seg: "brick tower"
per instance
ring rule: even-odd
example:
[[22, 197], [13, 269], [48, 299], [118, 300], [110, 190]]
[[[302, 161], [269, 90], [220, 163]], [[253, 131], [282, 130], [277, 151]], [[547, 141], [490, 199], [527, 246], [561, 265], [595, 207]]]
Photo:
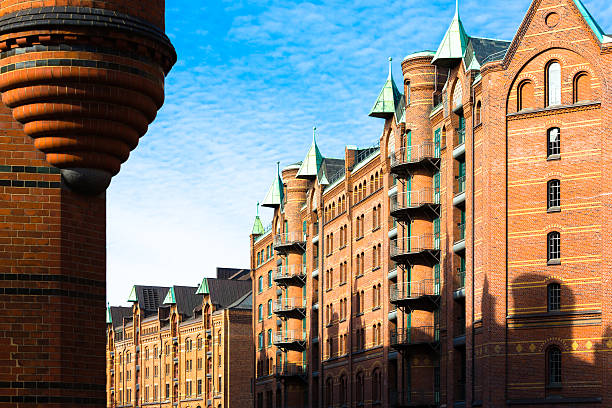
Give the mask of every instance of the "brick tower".
[[176, 54], [164, 31], [164, 0], [114, 0], [100, 1], [60, 0], [40, 2], [21, 0], [0, 0], [0, 7], [0, 173], [0, 340], [0, 407], [53, 406], [105, 406], [104, 350], [105, 346], [105, 191], [111, 180], [154, 118], [164, 99], [164, 79], [176, 60]]

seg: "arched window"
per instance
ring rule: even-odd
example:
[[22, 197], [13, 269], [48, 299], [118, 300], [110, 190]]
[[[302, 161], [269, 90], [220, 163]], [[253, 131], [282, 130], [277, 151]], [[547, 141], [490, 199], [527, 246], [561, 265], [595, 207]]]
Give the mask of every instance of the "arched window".
[[372, 374], [372, 399], [374, 402], [378, 402], [382, 400], [382, 387], [381, 374], [380, 369], [376, 368], [375, 368]]
[[547, 67], [546, 75], [547, 97], [547, 106], [561, 105], [561, 65], [556, 61], [552, 61]]
[[560, 385], [562, 381], [562, 354], [560, 349], [556, 346], [552, 346], [548, 348], [546, 353], [548, 370], [548, 385]]
[[518, 87], [517, 104], [517, 110], [519, 111], [527, 109], [531, 109], [535, 107], [534, 86], [532, 82], [528, 80], [521, 82]]
[[267, 315], [269, 319], [272, 315], [272, 301], [270, 298], [267, 302]]
[[561, 287], [559, 283], [552, 283], [547, 286], [547, 307], [548, 311], [561, 311]]
[[560, 155], [560, 129], [557, 127], [547, 130], [547, 154], [548, 158], [558, 158]]
[[326, 381], [326, 394], [325, 392], [326, 398], [325, 397], [326, 406], [329, 408], [333, 407], [333, 378], [329, 377]]
[[478, 101], [476, 105], [475, 116], [475, 121], [476, 125], [477, 125], [481, 124], [481, 110], [482, 104], [481, 106], [481, 101]]
[[347, 396], [347, 383], [346, 376], [343, 374], [340, 379], [340, 380], [339, 401], [341, 406], [342, 406], [346, 404], [348, 399]]
[[561, 258], [560, 253], [560, 233], [555, 231], [556, 232], [550, 232], [547, 237], [547, 242], [548, 250], [547, 257], [548, 263], [559, 263]]
[[264, 305], [260, 304], [258, 306], [258, 321], [260, 321], [260, 323], [263, 319], [263, 306]]
[[575, 103], [583, 101], [588, 101], [592, 99], [592, 94], [591, 81], [588, 72], [580, 72], [574, 77], [573, 86], [573, 102]]
[[357, 373], [356, 378], [356, 399], [357, 403], [363, 403], [364, 401], [364, 375], [361, 371]]
[[560, 181], [556, 179], [550, 180], [547, 184], [547, 206], [548, 210], [556, 210], [560, 208]]

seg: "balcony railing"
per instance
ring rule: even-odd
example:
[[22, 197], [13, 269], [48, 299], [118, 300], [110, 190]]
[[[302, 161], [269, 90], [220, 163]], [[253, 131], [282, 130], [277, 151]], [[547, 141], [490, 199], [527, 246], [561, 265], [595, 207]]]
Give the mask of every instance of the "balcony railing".
[[463, 176], [457, 176], [456, 179], [457, 182], [455, 188], [455, 195], [459, 195], [460, 194], [465, 193], [466, 185], [466, 177], [465, 175]]
[[390, 334], [390, 343], [393, 345], [402, 345], [406, 346], [410, 345], [429, 344], [435, 343], [439, 341], [439, 328], [436, 326], [418, 326], [392, 330]]
[[293, 246], [299, 246], [303, 248], [305, 244], [306, 238], [306, 234], [300, 231], [301, 232], [295, 231], [291, 232], [283, 233], [275, 235], [274, 240], [274, 248], [278, 250], [279, 248]]
[[390, 243], [390, 256], [392, 257], [405, 254], [416, 253], [427, 251], [439, 250], [440, 246], [439, 238], [439, 234], [435, 234], [426, 234], [402, 238], [393, 239]]
[[419, 190], [413, 190], [405, 192], [400, 192], [390, 195], [390, 211], [393, 212], [409, 208], [419, 207], [425, 205], [435, 205], [440, 203], [440, 193], [439, 189], [428, 188], [424, 188]]
[[305, 309], [307, 303], [306, 299], [294, 298], [282, 298], [276, 301], [273, 306], [273, 312], [276, 313], [290, 312], [299, 309]]
[[407, 164], [418, 163], [425, 160], [436, 159], [440, 158], [440, 152], [433, 142], [423, 142], [425, 143], [400, 148], [390, 154], [390, 163], [391, 167]]
[[459, 146], [465, 143], [465, 128], [456, 128], [457, 138], [457, 146]]
[[278, 346], [279, 345], [285, 345], [295, 343], [305, 343], [307, 340], [307, 333], [304, 331], [287, 330], [283, 331], [279, 331], [274, 334], [273, 343]]
[[390, 285], [390, 298], [391, 302], [396, 302], [402, 300], [418, 298], [428, 296], [438, 296], [440, 289], [439, 281], [432, 279], [424, 279], [419, 281], [405, 282]]
[[275, 281], [298, 279], [303, 280], [306, 276], [306, 265], [302, 264], [298, 264], [296, 265], [290, 265], [278, 266], [275, 273], [274, 278]]
[[277, 376], [303, 376], [307, 375], [308, 366], [304, 363], [286, 363], [277, 366], [275, 371]]

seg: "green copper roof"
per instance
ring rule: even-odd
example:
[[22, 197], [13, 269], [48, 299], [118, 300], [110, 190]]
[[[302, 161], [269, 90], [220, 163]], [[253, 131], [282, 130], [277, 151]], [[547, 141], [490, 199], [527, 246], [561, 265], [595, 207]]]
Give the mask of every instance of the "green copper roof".
[[296, 178], [313, 178], [317, 176], [323, 160], [323, 157], [320, 152], [316, 142], [316, 126], [313, 129], [313, 137], [311, 146], [297, 173]]
[[457, 60], [462, 58], [468, 44], [469, 37], [466, 33], [459, 15], [458, 0], [457, 1], [455, 15], [442, 41], [439, 46], [435, 55], [431, 63], [442, 66], [452, 66]]
[[174, 287], [171, 287], [168, 292], [163, 302], [163, 304], [176, 304], [176, 300], [174, 291]]
[[397, 87], [393, 79], [392, 73], [391, 58], [389, 58], [389, 75], [369, 115], [370, 117], [387, 118], [391, 117], [395, 114], [397, 106], [399, 105], [403, 96]]
[[276, 178], [270, 187], [266, 196], [261, 204], [262, 206], [272, 208], [280, 207], [283, 201], [284, 196], [282, 179], [280, 173], [279, 162], [277, 162], [277, 174]]
[[130, 302], [137, 302], [138, 300], [136, 289], [136, 285], [135, 287], [134, 285], [131, 291], [127, 301]]
[[109, 303], [107, 303], [106, 314], [106, 323], [108, 324], [112, 324], [112, 316], [110, 307]]
[[252, 230], [252, 235], [261, 235], [265, 232], [264, 229], [263, 225], [259, 216], [259, 203], [257, 203], [257, 213], [254, 224]]
[[210, 294], [207, 277], [203, 278], [203, 279], [196, 292], [196, 294], [206, 295]]
[[573, 0], [575, 5], [581, 13], [583, 17], [596, 36], [600, 42], [605, 43], [603, 42], [608, 42], [611, 40], [606, 35], [602, 29], [594, 19], [588, 10], [584, 5], [581, 0]]

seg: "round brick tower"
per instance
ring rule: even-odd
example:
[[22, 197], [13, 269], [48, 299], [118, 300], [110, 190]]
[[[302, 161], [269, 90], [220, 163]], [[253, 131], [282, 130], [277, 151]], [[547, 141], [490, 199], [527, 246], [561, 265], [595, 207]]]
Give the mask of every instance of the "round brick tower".
[[104, 191], [154, 119], [164, 100], [164, 79], [177, 59], [174, 49], [164, 32], [164, 0], [108, 0], [95, 2], [83, 0], [64, 0], [44, 1], [45, 7], [35, 7], [44, 3], [25, 0], [0, 0], [0, 88], [3, 103], [12, 109], [14, 118], [24, 125], [24, 131], [34, 139], [36, 148], [45, 153], [48, 162], [61, 170], [63, 178], [70, 188], [81, 193], [96, 194]]
[[[164, 80], [176, 59], [174, 48], [164, 33], [164, 0], [0, 0], [0, 248], [0, 407], [68, 408], [117, 406], [116, 393], [111, 387], [106, 400], [105, 365], [111, 365], [114, 357], [112, 353], [105, 358], [106, 220], [105, 189], [155, 117], [164, 100]], [[123, 405], [138, 406], [141, 402], [139, 386], [142, 356], [137, 351], [124, 366]], [[137, 321], [132, 323], [124, 339], [136, 339], [139, 333]]]

